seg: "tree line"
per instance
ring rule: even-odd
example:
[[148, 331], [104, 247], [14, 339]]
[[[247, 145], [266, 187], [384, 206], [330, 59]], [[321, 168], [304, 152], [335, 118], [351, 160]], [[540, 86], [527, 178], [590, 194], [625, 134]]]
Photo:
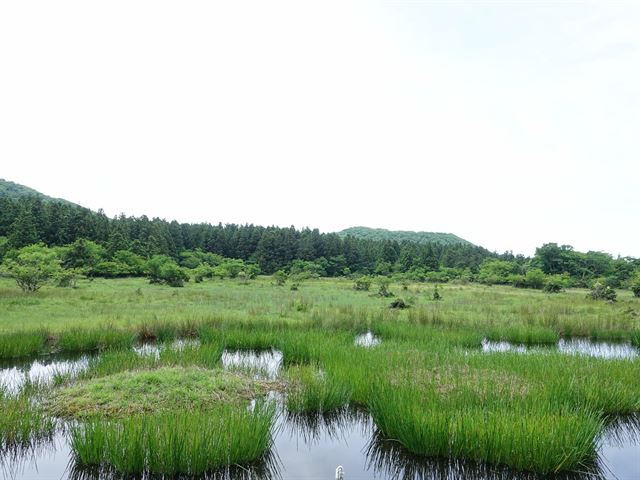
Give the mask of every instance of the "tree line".
[[84, 275], [105, 277], [148, 276], [151, 281], [179, 285], [191, 278], [197, 281], [214, 276], [252, 278], [260, 273], [269, 275], [279, 272], [301, 276], [391, 276], [414, 281], [475, 281], [487, 284], [503, 284], [554, 291], [573, 286], [590, 287], [597, 283], [613, 288], [627, 287], [640, 289], [640, 260], [631, 257], [617, 258], [602, 252], [578, 252], [569, 246], [550, 243], [538, 248], [533, 258], [509, 253], [498, 254], [468, 243], [443, 244], [436, 242], [419, 243], [407, 241], [371, 240], [320, 232], [316, 229], [303, 229], [227, 224], [191, 224], [146, 217], [118, 216], [110, 219], [101, 211], [95, 212], [77, 205], [59, 202], [44, 202], [36, 196], [16, 199], [0, 197], [0, 261], [16, 269], [29, 255], [36, 262], [55, 257], [61, 271], [74, 271]]
[[52, 202], [43, 202], [37, 197], [20, 199], [0, 198], [0, 237], [5, 237], [0, 246], [0, 253], [41, 242], [50, 247], [68, 245], [80, 239], [90, 240], [104, 247], [106, 259], [111, 260], [117, 252], [127, 251], [144, 258], [150, 258], [155, 255], [165, 255], [178, 260], [182, 252], [199, 250], [256, 264], [265, 275], [288, 268], [294, 260], [315, 261], [321, 265], [324, 275], [337, 276], [355, 272], [385, 274], [397, 269], [404, 271], [416, 266], [429, 270], [436, 270], [440, 267], [463, 269], [477, 269], [484, 259], [495, 255], [483, 248], [464, 244], [444, 245], [437, 243], [421, 245], [405, 242], [364, 240], [351, 237], [342, 238], [334, 233], [321, 233], [316, 229], [302, 229], [229, 224], [223, 225], [178, 223], [157, 218], [121, 216], [109, 218], [101, 211], [96, 212], [74, 205]]

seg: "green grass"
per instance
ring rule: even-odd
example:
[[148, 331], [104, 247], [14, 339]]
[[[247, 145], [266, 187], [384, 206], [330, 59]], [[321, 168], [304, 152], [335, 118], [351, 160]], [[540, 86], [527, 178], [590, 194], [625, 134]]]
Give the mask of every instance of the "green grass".
[[42, 409], [34, 405], [27, 393], [16, 396], [9, 396], [0, 390], [0, 447], [6, 447], [17, 444], [19, 445], [31, 443], [35, 439], [52, 435], [55, 428], [55, 423], [49, 416], [44, 413]]
[[288, 369], [287, 376], [290, 384], [287, 399], [287, 408], [293, 413], [323, 413], [337, 410], [349, 404], [351, 394], [348, 383], [338, 381], [332, 376], [312, 366], [295, 366]]
[[206, 409], [222, 404], [245, 402], [264, 392], [266, 386], [246, 376], [221, 370], [210, 370], [192, 366], [190, 367], [164, 367], [151, 370], [140, 370], [126, 371], [81, 382], [56, 391], [49, 403], [49, 410], [58, 416], [64, 417], [117, 416], [121, 417], [130, 415], [164, 411], [186, 411]]
[[135, 335], [133, 332], [116, 329], [105, 325], [104, 327], [96, 329], [70, 329], [66, 330], [59, 335], [57, 342], [57, 346], [60, 351], [67, 353], [81, 352], [100, 351], [111, 349], [119, 349], [130, 348], [134, 345]]
[[272, 444], [272, 433], [275, 417], [275, 405], [259, 404], [252, 411], [242, 407], [224, 406], [205, 412], [177, 412], [129, 417], [120, 421], [91, 420], [73, 428], [71, 434], [71, 446], [76, 461], [83, 466], [99, 466], [111, 468], [120, 474], [135, 474], [148, 473], [156, 475], [201, 475], [227, 465], [244, 464], [257, 461], [266, 454]]
[[5, 359], [23, 357], [34, 356], [44, 351], [48, 336], [45, 331], [37, 331], [33, 332], [19, 332], [0, 335], [0, 359]]
[[558, 333], [548, 328], [535, 326], [529, 327], [523, 325], [519, 326], [493, 329], [487, 332], [486, 339], [493, 341], [506, 341], [514, 344], [535, 345], [544, 345], [557, 343], [560, 337]]
[[[354, 291], [349, 280], [314, 280], [303, 283], [299, 291], [273, 287], [267, 278], [244, 285], [231, 280], [188, 284], [183, 290], [150, 285], [139, 279], [81, 281], [78, 290], [45, 288], [30, 297], [14, 292], [0, 278], [0, 358], [32, 355], [51, 351], [100, 351], [78, 379], [62, 378], [52, 391], [50, 404], [58, 415], [81, 417], [83, 412], [92, 415], [74, 430], [74, 453], [81, 464], [115, 469], [119, 472], [201, 472], [219, 465], [218, 452], [222, 448], [212, 439], [213, 453], [202, 444], [193, 443], [187, 427], [205, 421], [208, 434], [219, 432], [220, 424], [206, 424], [202, 406], [209, 412], [222, 407], [222, 416], [234, 419], [236, 405], [269, 389], [285, 390], [285, 406], [297, 419], [320, 418], [353, 407], [370, 412], [384, 435], [415, 454], [484, 462], [543, 473], [581, 470], [595, 459], [596, 441], [606, 418], [640, 411], [640, 359], [612, 360], [562, 354], [552, 349], [533, 349], [527, 356], [514, 353], [485, 354], [478, 348], [483, 338], [530, 345], [554, 344], [563, 335], [640, 342], [640, 318], [632, 313], [640, 307], [640, 300], [622, 291], [616, 305], [585, 300], [585, 291], [567, 291], [553, 296], [520, 288], [446, 285], [440, 291], [443, 301], [432, 302], [430, 285], [413, 284], [401, 294], [412, 302], [412, 308], [397, 312], [388, 308], [389, 300]], [[283, 368], [277, 382], [259, 381], [247, 374], [221, 372], [221, 356], [224, 349], [283, 352]], [[158, 356], [141, 356], [130, 350], [135, 341], [154, 341], [163, 346]], [[371, 331], [383, 341], [373, 349], [354, 346], [356, 334]], [[243, 439], [226, 439], [244, 450], [253, 436], [238, 425], [236, 433]], [[201, 345], [171, 348], [170, 342], [177, 338], [198, 339]], [[10, 425], [18, 415], [0, 412]], [[193, 442], [209, 439], [194, 433]], [[237, 456], [239, 464], [250, 459]]]

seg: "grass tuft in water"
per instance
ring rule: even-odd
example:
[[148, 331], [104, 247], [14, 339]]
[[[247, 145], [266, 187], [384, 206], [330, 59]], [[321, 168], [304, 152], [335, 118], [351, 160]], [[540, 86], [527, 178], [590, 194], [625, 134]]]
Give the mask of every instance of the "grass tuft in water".
[[485, 462], [495, 465], [503, 465], [519, 470], [534, 471], [544, 474], [563, 471], [575, 471], [593, 463], [596, 453], [597, 438], [603, 427], [602, 420], [595, 414], [587, 412], [528, 410], [498, 408], [494, 410], [471, 405], [426, 404], [415, 391], [388, 386], [379, 389], [370, 403], [371, 412], [375, 422], [385, 437], [397, 440], [414, 454]]
[[11, 445], [31, 443], [35, 439], [45, 437], [52, 435], [55, 427], [55, 423], [51, 418], [44, 414], [40, 408], [33, 405], [27, 393], [21, 394], [17, 396], [9, 396], [0, 390], [0, 447], [6, 447]]
[[286, 371], [291, 387], [286, 401], [288, 410], [297, 413], [307, 412], [309, 413], [334, 411], [348, 405], [350, 398], [350, 390], [345, 383], [337, 381], [332, 377], [312, 366], [292, 366]]
[[121, 474], [186, 475], [201, 475], [228, 465], [250, 463], [258, 460], [266, 454], [272, 443], [271, 431], [275, 420], [275, 404], [256, 404], [252, 410], [240, 407], [226, 406], [204, 412], [160, 414], [130, 417], [120, 421], [91, 420], [71, 429], [71, 447], [76, 460], [81, 466], [94, 466], [109, 467]]

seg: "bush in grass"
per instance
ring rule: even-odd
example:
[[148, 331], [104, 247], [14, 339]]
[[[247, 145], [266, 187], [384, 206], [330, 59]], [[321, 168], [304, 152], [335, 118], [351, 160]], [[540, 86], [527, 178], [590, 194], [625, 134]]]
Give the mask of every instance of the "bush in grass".
[[163, 283], [173, 287], [182, 287], [185, 282], [189, 280], [189, 276], [184, 269], [180, 267], [169, 257], [162, 255], [156, 255], [147, 262], [147, 271], [150, 283]]
[[404, 309], [409, 308], [409, 306], [403, 299], [399, 298], [395, 300], [389, 305], [389, 308], [394, 309]]
[[58, 275], [61, 271], [60, 261], [57, 256], [55, 250], [49, 248], [42, 244], [36, 244], [24, 247], [17, 251], [13, 258], [9, 258], [4, 261], [1, 271], [5, 275], [14, 279], [20, 288], [26, 293], [32, 293], [38, 290], [46, 283]]
[[558, 293], [562, 292], [564, 288], [563, 283], [559, 279], [552, 276], [547, 279], [543, 289], [547, 293]]
[[370, 289], [371, 285], [371, 280], [368, 276], [363, 276], [355, 280], [353, 288], [358, 291], [367, 291]]
[[378, 281], [378, 285], [379, 287], [377, 295], [384, 298], [391, 297], [393, 296], [393, 294], [389, 289], [390, 282], [388, 278], [384, 277], [381, 277]]
[[640, 272], [638, 272], [635, 276], [630, 286], [630, 288], [633, 293], [635, 297], [640, 297]]
[[613, 288], [606, 286], [599, 282], [596, 282], [592, 287], [588, 297], [594, 300], [604, 300], [610, 302], [615, 302], [616, 300], [617, 294]]
[[77, 280], [79, 276], [80, 272], [78, 269], [63, 269], [57, 274], [55, 278], [57, 287], [66, 288], [77, 288]]
[[279, 286], [283, 286], [286, 282], [287, 278], [287, 274], [282, 270], [277, 270], [273, 275], [273, 281], [274, 279], [276, 285]]
[[442, 297], [440, 293], [439, 292], [438, 284], [435, 284], [434, 287], [432, 298], [435, 302], [436, 301], [442, 300]]

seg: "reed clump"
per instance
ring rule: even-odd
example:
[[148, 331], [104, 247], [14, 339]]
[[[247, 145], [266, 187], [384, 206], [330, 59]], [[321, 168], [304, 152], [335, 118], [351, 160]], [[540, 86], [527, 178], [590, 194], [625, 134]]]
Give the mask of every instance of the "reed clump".
[[129, 475], [151, 474], [156, 475], [202, 475], [228, 465], [245, 464], [257, 461], [267, 453], [272, 443], [272, 432], [276, 416], [275, 405], [263, 403], [255, 405], [253, 409], [231, 406], [222, 406], [213, 410], [192, 412], [172, 412], [142, 416], [136, 415], [117, 421], [106, 421], [102, 419], [93, 419], [71, 428], [71, 446], [75, 460], [80, 466], [109, 468], [120, 474]]

